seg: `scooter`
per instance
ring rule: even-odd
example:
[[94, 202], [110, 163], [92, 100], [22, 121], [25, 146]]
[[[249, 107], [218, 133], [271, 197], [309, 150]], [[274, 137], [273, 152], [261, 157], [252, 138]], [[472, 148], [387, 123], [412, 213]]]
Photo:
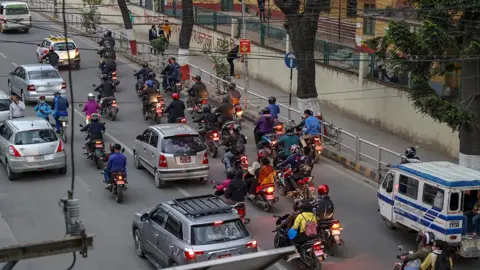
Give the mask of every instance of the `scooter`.
[[403, 246], [399, 245], [398, 248], [399, 251], [402, 252], [402, 253], [396, 256], [399, 261], [394, 263], [394, 267], [393, 270], [418, 270], [420, 269], [421, 261], [419, 260], [409, 261], [407, 262], [401, 259], [402, 256], [407, 256], [414, 253], [412, 252], [414, 251], [404, 252], [403, 253], [404, 249]]
[[[249, 219], [251, 218], [246, 218], [246, 204], [243, 202], [239, 202], [233, 205], [232, 204], [233, 211], [235, 211], [239, 216], [241, 220], [244, 224], [249, 224], [251, 220]], [[218, 183], [215, 179], [210, 182], [214, 184], [213, 189], [217, 189], [217, 186], [221, 184], [222, 183]], [[223, 190], [217, 190], [215, 193], [215, 195], [220, 196], [218, 195], [223, 195], [226, 189], [226, 188]]]
[[247, 198], [257, 205], [260, 205], [265, 212], [269, 212], [274, 203], [278, 202], [280, 198], [274, 195], [275, 190], [275, 186], [274, 184], [270, 184], [268, 185], [260, 185], [256, 187], [255, 188], [255, 195], [253, 198], [249, 197]]
[[339, 247], [344, 245], [344, 240], [340, 236], [341, 232], [343, 229], [339, 221], [333, 219], [331, 220], [320, 220], [318, 223], [320, 238], [328, 254], [332, 256], [338, 255], [339, 251]]
[[[103, 167], [104, 163], [105, 152], [104, 145], [104, 141], [102, 140], [93, 140], [89, 142], [91, 143], [85, 145], [86, 153], [83, 154], [88, 156], [86, 157], [90, 159], [95, 163], [97, 169], [101, 169]], [[81, 124], [78, 125], [82, 128], [85, 127]]]

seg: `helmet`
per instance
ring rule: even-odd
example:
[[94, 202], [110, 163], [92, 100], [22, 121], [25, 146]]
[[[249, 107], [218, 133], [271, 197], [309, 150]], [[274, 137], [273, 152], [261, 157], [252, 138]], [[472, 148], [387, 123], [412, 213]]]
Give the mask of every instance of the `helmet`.
[[172, 93], [171, 96], [173, 100], [178, 100], [180, 97], [181, 96], [177, 93]]
[[294, 128], [290, 126], [286, 128], [286, 133], [294, 133]]
[[302, 211], [307, 212], [313, 212], [314, 207], [311, 203], [307, 202], [305, 203], [303, 203], [301, 207], [302, 209]]
[[153, 72], [149, 72], [148, 75], [149, 80], [150, 79], [154, 79], [155, 77], [155, 73]]
[[304, 111], [304, 114], [306, 114], [310, 116], [314, 114], [313, 113], [311, 110], [308, 109]]
[[143, 62], [142, 65], [142, 67], [147, 68], [148, 66], [148, 62]]
[[263, 158], [268, 157], [268, 153], [269, 154], [267, 150], [262, 150], [264, 149], [260, 150], [259, 150], [257, 154], [257, 158], [259, 159]]
[[230, 101], [230, 98], [226, 95], [224, 95], [222, 99], [222, 102], [227, 103], [231, 102]]
[[92, 122], [96, 122], [99, 121], [99, 115], [97, 114], [92, 114], [90, 119]]
[[56, 96], [61, 95], [60, 91], [56, 91], [54, 94], [54, 96]]
[[211, 112], [211, 105], [210, 104], [206, 104], [203, 108], [203, 112], [206, 113]]
[[198, 74], [196, 77], [195, 75], [193, 79], [200, 82], [201, 80], [201, 78]]
[[267, 107], [262, 110], [262, 114], [270, 114], [270, 109]]
[[293, 153], [297, 153], [297, 155], [300, 151], [300, 147], [297, 145], [295, 144], [290, 147], [290, 152]]
[[121, 145], [117, 143], [116, 142], [113, 146], [113, 149], [116, 150], [121, 150]]
[[111, 31], [107, 31], [106, 36], [112, 36], [112, 32]]
[[233, 170], [228, 170], [226, 171], [226, 175], [228, 179], [232, 179], [235, 175], [235, 170], [231, 169]]
[[153, 81], [151, 80], [147, 80], [146, 83], [147, 87], [153, 87]]
[[107, 81], [109, 78], [107, 74], [103, 74], [102, 73], [101, 78], [103, 81]]
[[87, 97], [88, 97], [88, 100], [94, 100], [95, 99], [95, 95], [93, 93], [89, 93]]
[[276, 102], [276, 98], [274, 97], [269, 97], [268, 99], [268, 103], [271, 104], [275, 104]]
[[54, 52], [54, 47], [52, 46], [49, 47], [49, 52]]
[[236, 88], [236, 83], [232, 82], [231, 81], [228, 87], [229, 87], [229, 90], [235, 90]]
[[412, 158], [416, 156], [416, 151], [415, 147], [408, 147], [405, 151], [405, 156], [408, 158]]
[[435, 235], [431, 232], [428, 232], [424, 233], [419, 233], [419, 234], [416, 239], [417, 243], [421, 243], [424, 245], [433, 245], [433, 243], [435, 240]]
[[329, 194], [329, 189], [328, 185], [324, 184], [320, 184], [322, 185], [319, 185], [317, 191], [318, 195], [323, 196], [325, 196]]
[[41, 100], [45, 100], [45, 96], [40, 96], [39, 99]]
[[293, 210], [296, 211], [300, 210], [302, 207], [302, 200], [300, 199], [295, 199], [293, 203]]

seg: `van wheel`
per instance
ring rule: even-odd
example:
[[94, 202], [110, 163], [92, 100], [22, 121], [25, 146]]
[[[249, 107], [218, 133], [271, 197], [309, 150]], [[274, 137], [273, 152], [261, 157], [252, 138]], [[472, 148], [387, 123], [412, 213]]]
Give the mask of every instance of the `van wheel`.
[[166, 186], [166, 182], [160, 179], [160, 178], [159, 174], [157, 170], [155, 170], [154, 177], [155, 186], [158, 188], [164, 188]]
[[7, 177], [10, 181], [16, 180], [18, 178], [19, 174], [15, 173], [11, 170], [10, 166], [7, 161], [6, 163], [6, 167]]
[[384, 220], [384, 222], [387, 228], [392, 229], [390, 230], [395, 230], [396, 228], [392, 223], [386, 220]]

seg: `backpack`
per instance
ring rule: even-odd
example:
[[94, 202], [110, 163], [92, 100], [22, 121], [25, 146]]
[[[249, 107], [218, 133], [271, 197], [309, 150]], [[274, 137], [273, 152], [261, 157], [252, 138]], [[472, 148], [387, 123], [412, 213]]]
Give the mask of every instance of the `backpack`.
[[305, 226], [305, 230], [304, 231], [306, 236], [312, 237], [317, 235], [317, 225], [314, 220], [309, 220], [305, 219], [305, 217], [301, 214], [304, 219], [306, 222]]
[[443, 254], [443, 253], [439, 255], [438, 255], [434, 265], [433, 269], [438, 270], [452, 270], [449, 257], [447, 254]]

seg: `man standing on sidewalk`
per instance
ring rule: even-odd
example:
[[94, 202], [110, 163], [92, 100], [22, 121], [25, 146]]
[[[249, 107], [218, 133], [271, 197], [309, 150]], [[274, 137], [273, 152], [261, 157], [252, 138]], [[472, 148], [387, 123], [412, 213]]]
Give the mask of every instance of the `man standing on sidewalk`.
[[12, 103], [10, 104], [9, 111], [9, 119], [20, 118], [24, 117], [24, 111], [26, 108], [25, 104], [21, 101], [20, 101], [18, 96], [14, 94], [11, 97]]
[[167, 47], [165, 48], [168, 48], [170, 36], [171, 36], [171, 27], [168, 20], [165, 20], [164, 23], [161, 28], [163, 29], [165, 36], [167, 39]]
[[238, 58], [239, 46], [234, 43], [232, 45], [232, 49], [228, 52], [227, 57], [227, 62], [229, 63], [230, 69], [230, 76], [233, 77], [235, 76], [234, 65], [234, 60]]
[[257, 0], [258, 6], [258, 12], [260, 19], [261, 22], [266, 22], [265, 13], [265, 0]]
[[151, 46], [150, 51], [152, 53], [156, 54], [157, 52], [153, 47], [153, 41], [158, 38], [158, 34], [155, 25], [152, 25], [151, 29], [149, 31], [149, 41]]

